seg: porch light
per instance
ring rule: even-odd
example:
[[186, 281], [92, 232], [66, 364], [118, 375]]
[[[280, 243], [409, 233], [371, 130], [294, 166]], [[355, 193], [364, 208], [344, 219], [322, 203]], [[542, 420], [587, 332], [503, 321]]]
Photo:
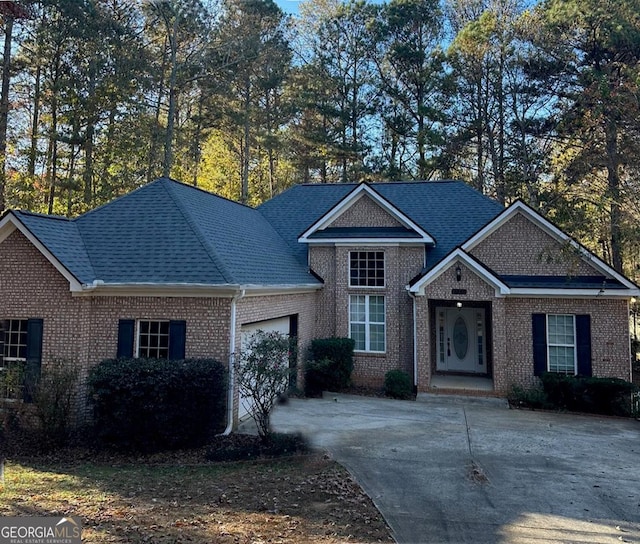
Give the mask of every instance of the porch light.
[[459, 283], [461, 280], [461, 276], [462, 270], [459, 264], [458, 263], [455, 269], [456, 279]]
[[463, 305], [462, 302], [458, 301], [457, 303], [456, 301], [456, 306], [458, 309], [462, 308]]

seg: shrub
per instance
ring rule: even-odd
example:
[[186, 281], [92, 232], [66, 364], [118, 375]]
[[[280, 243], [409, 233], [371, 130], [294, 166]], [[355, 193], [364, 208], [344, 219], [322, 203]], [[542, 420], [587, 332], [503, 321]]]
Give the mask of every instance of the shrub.
[[604, 378], [571, 376], [552, 373], [544, 373], [541, 377], [542, 385], [549, 402], [554, 408], [607, 415], [630, 416], [632, 408], [631, 403], [631, 395], [639, 389], [633, 384], [617, 378]]
[[266, 440], [256, 440], [254, 436], [233, 434], [228, 436], [217, 437], [215, 441], [206, 453], [206, 458], [211, 461], [237, 461], [248, 460], [263, 457], [279, 457], [307, 453], [311, 450], [306, 439], [300, 434], [270, 433]]
[[242, 395], [251, 399], [251, 405], [249, 413], [256, 423], [260, 435], [264, 440], [270, 432], [270, 415], [276, 401], [285, 394], [289, 386], [291, 371], [289, 365], [289, 359], [290, 339], [278, 332], [267, 332], [260, 331], [252, 335], [241, 353], [236, 365], [239, 389]]
[[534, 409], [542, 409], [551, 407], [546, 394], [541, 385], [537, 385], [530, 388], [523, 388], [514, 384], [508, 395], [508, 400], [510, 404], [520, 407], [526, 407]]
[[353, 354], [355, 343], [353, 339], [345, 338], [328, 338], [326, 339], [316, 339], [312, 341], [309, 352], [309, 360], [305, 369], [305, 393], [309, 396], [316, 396], [324, 390], [338, 391], [347, 388], [351, 382], [351, 374], [353, 370]]
[[164, 449], [197, 446], [204, 444], [214, 432], [223, 429], [225, 421], [226, 370], [221, 363], [210, 359], [171, 360], [149, 359], [118, 359], [104, 361], [91, 370], [88, 383], [93, 404], [96, 434], [105, 443], [120, 448], [135, 449], [148, 452]]
[[410, 399], [413, 395], [413, 388], [409, 374], [400, 370], [390, 370], [385, 375], [384, 388], [386, 396], [397, 399]]
[[71, 423], [71, 418], [75, 389], [79, 375], [77, 362], [64, 359], [53, 359], [50, 363], [44, 366], [40, 377], [36, 382], [34, 387], [28, 393], [34, 404], [36, 415], [41, 425], [42, 438], [46, 446], [57, 446], [66, 441]]

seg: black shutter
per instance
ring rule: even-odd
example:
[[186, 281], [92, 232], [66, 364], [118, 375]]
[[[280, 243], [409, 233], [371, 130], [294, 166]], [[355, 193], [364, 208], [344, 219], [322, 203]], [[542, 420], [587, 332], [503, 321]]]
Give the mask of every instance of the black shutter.
[[186, 321], [182, 320], [178, 320], [169, 322], [169, 360], [180, 360], [185, 358], [186, 330]]
[[578, 375], [592, 377], [591, 344], [590, 319], [590, 315], [575, 315], [576, 331], [577, 359], [577, 367]]
[[532, 328], [533, 348], [534, 370], [534, 375], [538, 376], [547, 371], [547, 356], [546, 333], [546, 314], [532, 314]]
[[132, 358], [134, 353], [135, 320], [125, 319], [120, 319], [118, 325], [117, 358]]
[[24, 383], [24, 393], [23, 395], [25, 402], [32, 402], [33, 398], [33, 394], [41, 373], [43, 332], [43, 319], [29, 319], [27, 322], [27, 347]]
[[0, 320], [0, 366], [3, 366], [4, 352], [4, 348], [5, 332], [8, 328], [8, 321], [4, 320]]

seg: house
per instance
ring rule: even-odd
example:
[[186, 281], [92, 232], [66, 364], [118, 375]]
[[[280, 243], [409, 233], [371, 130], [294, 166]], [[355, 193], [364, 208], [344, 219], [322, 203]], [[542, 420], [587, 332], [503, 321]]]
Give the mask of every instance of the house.
[[[514, 385], [529, 386], [542, 371], [630, 378], [628, 305], [638, 288], [521, 201], [505, 209], [460, 181], [359, 184], [297, 185], [254, 209], [164, 177], [77, 218], [73, 219], [8, 210], [0, 221], [0, 319], [4, 329], [1, 367], [23, 363], [35, 370], [55, 358], [72, 360], [84, 374], [100, 360], [117, 356], [154, 357], [210, 357], [229, 362], [240, 348], [242, 337], [259, 329], [277, 330], [297, 337], [301, 354], [314, 337], [351, 336], [356, 344], [354, 383], [379, 388], [388, 369], [408, 371], [419, 393], [431, 391], [441, 376], [479, 377], [492, 394], [503, 395]], [[236, 396], [229, 414], [232, 422], [242, 401]]]

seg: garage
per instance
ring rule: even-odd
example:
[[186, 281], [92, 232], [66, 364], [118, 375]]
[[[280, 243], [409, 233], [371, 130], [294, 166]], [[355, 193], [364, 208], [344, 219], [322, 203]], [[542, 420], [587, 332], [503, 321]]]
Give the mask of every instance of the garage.
[[[295, 331], [292, 331], [292, 323], [295, 322], [295, 316], [286, 316], [283, 317], [246, 324], [241, 326], [241, 346], [243, 350], [251, 336], [259, 331], [268, 332], [277, 332], [287, 336], [293, 333], [295, 336]], [[251, 407], [251, 400], [240, 395], [239, 402], [239, 411], [238, 416], [240, 420], [246, 419], [249, 415], [249, 410]]]

